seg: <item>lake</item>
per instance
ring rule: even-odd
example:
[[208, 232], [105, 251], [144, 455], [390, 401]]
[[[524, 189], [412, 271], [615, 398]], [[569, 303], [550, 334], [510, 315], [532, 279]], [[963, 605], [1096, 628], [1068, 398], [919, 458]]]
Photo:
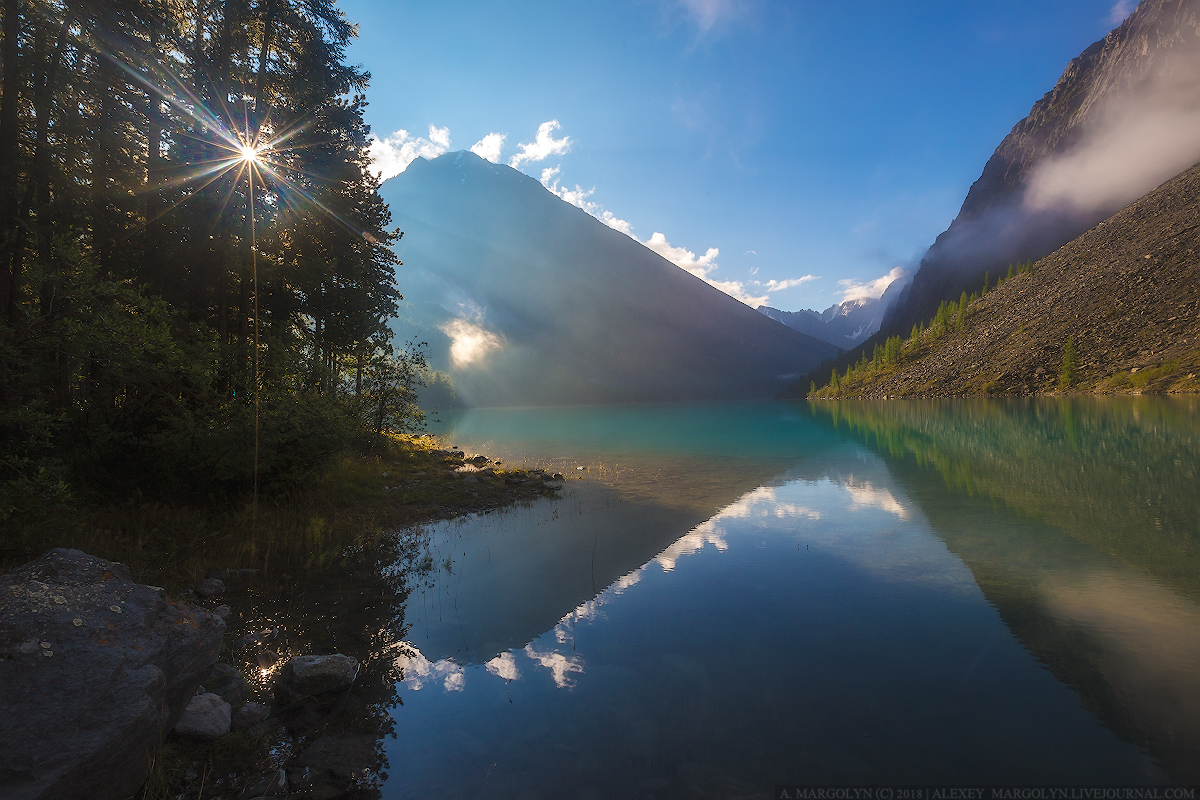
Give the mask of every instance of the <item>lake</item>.
[[256, 589], [257, 625], [279, 625], [291, 652], [346, 651], [365, 662], [350, 725], [376, 734], [386, 763], [369, 797], [770, 797], [774, 785], [855, 783], [1150, 784], [1200, 782], [1200, 408], [1196, 398], [903, 401], [471, 410], [444, 414], [433, 430], [463, 449], [561, 472], [568, 478], [559, 497], [398, 533], [391, 545], [314, 562], [310, 574]]

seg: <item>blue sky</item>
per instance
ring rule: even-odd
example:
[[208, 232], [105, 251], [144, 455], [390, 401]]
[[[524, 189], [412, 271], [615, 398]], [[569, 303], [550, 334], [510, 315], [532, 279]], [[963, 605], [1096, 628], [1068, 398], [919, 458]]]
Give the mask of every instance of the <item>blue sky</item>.
[[577, 203], [736, 296], [788, 310], [827, 307], [901, 266], [911, 270], [924, 249], [946, 228], [995, 146], [1055, 82], [1069, 61], [1133, 10], [1128, 0], [979, 0], [944, 2], [815, 3], [804, 0], [609, 0], [605, 2], [405, 2], [342, 0], [341, 7], [362, 28], [348, 58], [372, 72], [367, 120], [379, 138], [380, 165], [396, 171], [412, 154], [469, 149], [490, 134], [504, 134], [503, 148], [487, 153], [504, 164], [526, 152], [518, 167]]

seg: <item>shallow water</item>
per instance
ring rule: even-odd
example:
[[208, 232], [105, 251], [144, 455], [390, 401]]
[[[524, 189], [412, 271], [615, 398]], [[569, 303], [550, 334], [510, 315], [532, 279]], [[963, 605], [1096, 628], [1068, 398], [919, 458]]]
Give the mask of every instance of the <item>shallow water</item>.
[[384, 797], [767, 797], [779, 783], [1196, 783], [1200, 778], [1200, 411], [1195, 400], [1138, 400], [905, 402], [467, 411], [443, 419], [448, 442], [518, 463], [553, 467], [570, 477], [561, 497], [495, 513], [439, 523], [399, 537], [405, 544], [328, 569], [304, 589], [309, 606], [282, 589], [272, 618], [304, 634], [294, 648], [338, 647], [367, 661], [355, 727], [378, 732], [387, 767], [377, 792]]

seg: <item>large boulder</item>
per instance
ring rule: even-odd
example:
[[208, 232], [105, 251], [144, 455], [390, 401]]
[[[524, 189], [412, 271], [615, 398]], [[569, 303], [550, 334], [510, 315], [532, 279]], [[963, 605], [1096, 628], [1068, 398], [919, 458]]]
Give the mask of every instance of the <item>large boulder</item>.
[[284, 700], [304, 698], [347, 689], [353, 684], [359, 669], [359, 663], [355, 658], [341, 654], [311, 655], [293, 657], [285, 664], [280, 677], [280, 689]]
[[249, 695], [249, 689], [244, 679], [237, 669], [228, 664], [218, 662], [204, 680], [203, 684], [207, 691], [218, 695], [227, 703], [234, 706], [238, 705], [247, 699]]
[[218, 656], [225, 622], [201, 609], [165, 600], [157, 589], [134, 583], [125, 567], [75, 550], [56, 549], [0, 578], [0, 704], [6, 724], [0, 725], [0, 795], [8, 800], [91, 798], [127, 799], [145, 781], [151, 756], [165, 734], [173, 728]]
[[189, 701], [182, 716], [174, 728], [175, 733], [183, 737], [203, 741], [213, 741], [229, 733], [231, 724], [231, 706], [219, 695], [215, 693], [197, 694]]

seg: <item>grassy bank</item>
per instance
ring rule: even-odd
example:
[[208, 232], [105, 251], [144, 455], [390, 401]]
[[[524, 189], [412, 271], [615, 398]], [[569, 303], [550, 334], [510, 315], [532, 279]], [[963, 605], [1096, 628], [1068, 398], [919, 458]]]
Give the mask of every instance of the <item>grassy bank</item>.
[[472, 470], [462, 457], [448, 456], [434, 437], [392, 435], [372, 455], [348, 454], [334, 458], [326, 469], [299, 488], [261, 497], [256, 507], [252, 499], [174, 502], [136, 497], [101, 503], [72, 502], [10, 518], [4, 524], [0, 549], [0, 571], [6, 571], [54, 547], [70, 547], [129, 565], [135, 580], [165, 587], [172, 593], [195, 585], [209, 570], [234, 568], [297, 569], [316, 566], [330, 554], [406, 526], [544, 496], [555, 491], [543, 472], [508, 468], [496, 463], [470, 483], [457, 470]]

